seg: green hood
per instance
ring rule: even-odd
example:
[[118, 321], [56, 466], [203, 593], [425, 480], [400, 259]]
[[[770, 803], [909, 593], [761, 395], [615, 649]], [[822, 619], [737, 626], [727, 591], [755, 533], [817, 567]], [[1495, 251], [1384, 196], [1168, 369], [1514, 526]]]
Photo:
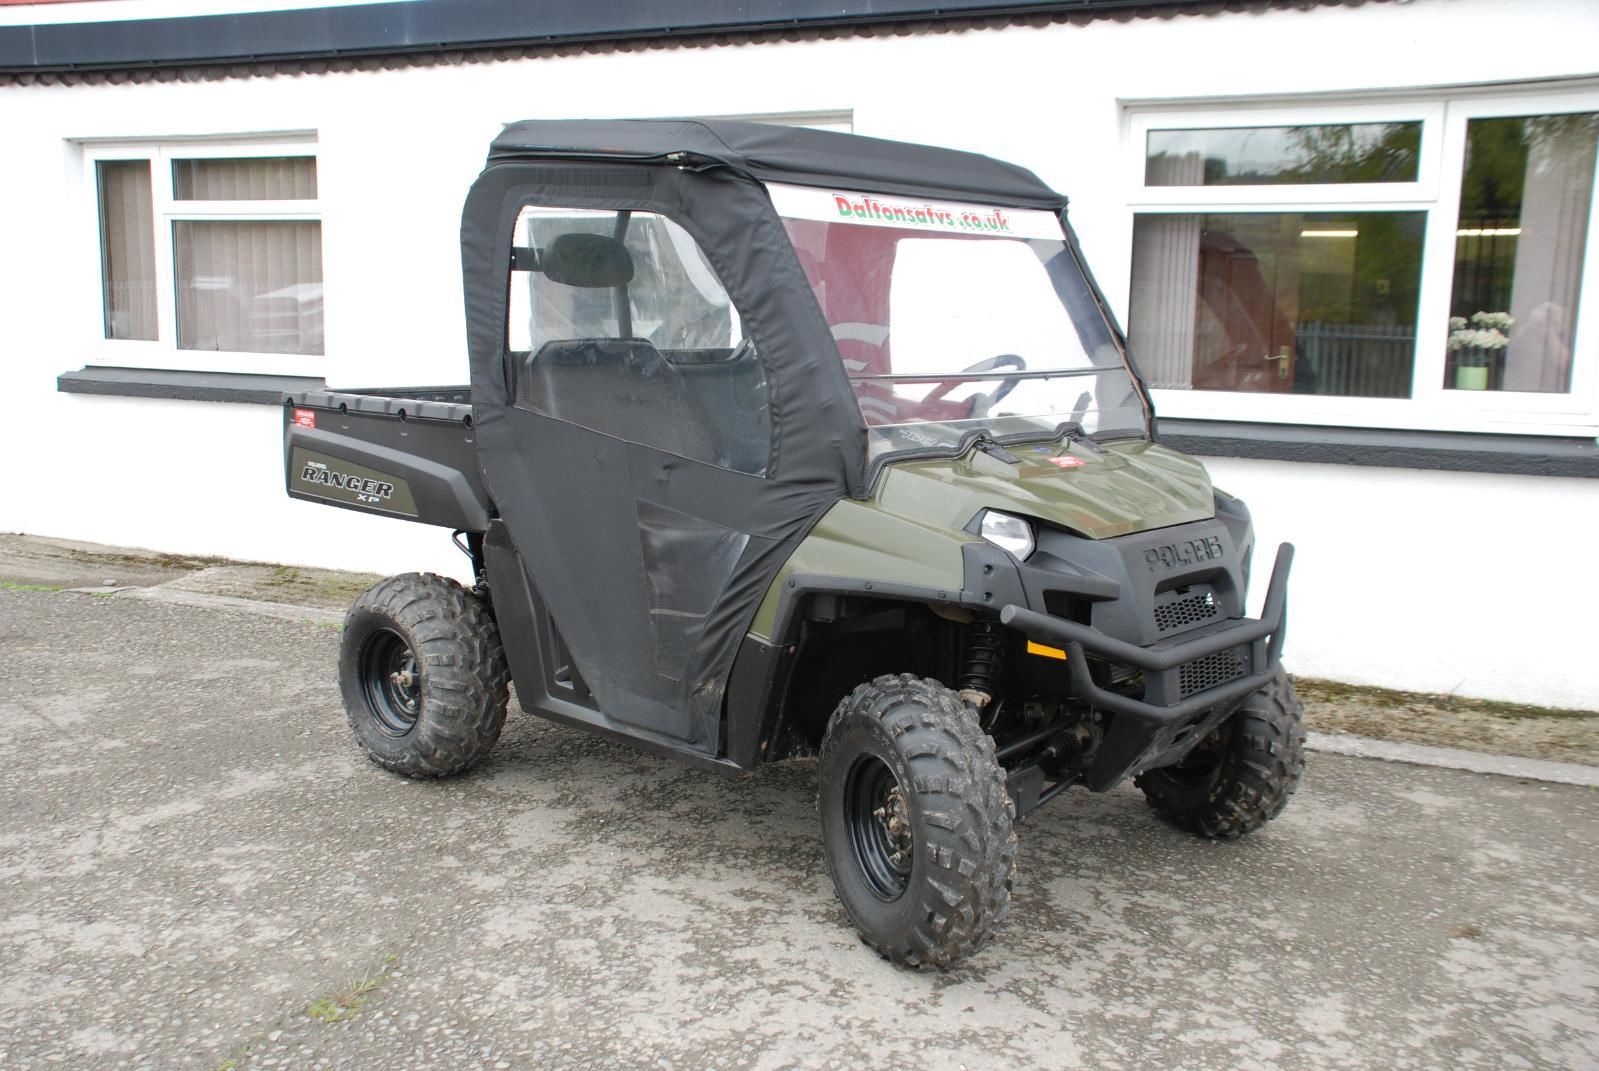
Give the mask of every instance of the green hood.
[[962, 458], [895, 463], [885, 467], [875, 499], [882, 510], [940, 528], [961, 529], [980, 509], [994, 509], [1032, 518], [1099, 540], [1213, 517], [1213, 488], [1202, 463], [1147, 441], [1107, 443], [1102, 452], [1081, 443], [1022, 445], [1005, 448], [1020, 461], [1015, 465], [975, 449]]

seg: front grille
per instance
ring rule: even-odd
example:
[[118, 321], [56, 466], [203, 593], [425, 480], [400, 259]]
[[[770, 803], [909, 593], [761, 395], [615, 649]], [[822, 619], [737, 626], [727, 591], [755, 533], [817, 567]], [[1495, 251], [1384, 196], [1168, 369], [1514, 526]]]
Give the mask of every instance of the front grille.
[[1158, 632], [1163, 634], [1188, 628], [1219, 616], [1220, 612], [1214, 593], [1209, 587], [1199, 589], [1191, 589], [1189, 594], [1177, 596], [1155, 607], [1154, 616]]
[[1247, 650], [1244, 646], [1225, 650], [1178, 666], [1179, 697], [1185, 698], [1199, 692], [1225, 684], [1243, 677], [1248, 669]]

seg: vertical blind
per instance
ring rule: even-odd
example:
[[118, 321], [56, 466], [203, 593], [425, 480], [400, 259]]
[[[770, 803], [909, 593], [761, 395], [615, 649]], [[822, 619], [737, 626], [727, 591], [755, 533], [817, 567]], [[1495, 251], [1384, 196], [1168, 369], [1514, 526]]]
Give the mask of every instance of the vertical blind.
[[1539, 392], [1567, 392], [1570, 388], [1574, 336], [1599, 141], [1599, 114], [1539, 117], [1524, 121], [1527, 152], [1509, 311], [1514, 320], [1505, 359], [1503, 389]]
[[155, 340], [157, 336], [157, 315], [154, 256], [154, 228], [150, 164], [147, 160], [107, 161], [97, 163], [101, 237], [104, 334], [107, 339]]
[[[248, 219], [248, 207], [240, 205], [238, 219], [172, 220], [170, 234], [162, 237], [172, 243], [177, 347], [184, 350], [323, 355], [321, 230], [320, 221]], [[156, 224], [150, 160], [98, 163], [106, 338], [157, 340]], [[183, 202], [311, 201], [318, 195], [314, 157], [265, 157], [261, 158], [181, 159], [171, 162], [173, 216], [182, 216]]]
[[317, 196], [317, 178], [314, 158], [310, 157], [183, 159], [173, 161], [173, 195], [175, 200], [314, 200]]
[[318, 355], [323, 354], [321, 241], [319, 221], [179, 221], [173, 223], [177, 300], [178, 345], [180, 349]]
[[[177, 289], [178, 345], [179, 349], [317, 355], [323, 354], [321, 234], [318, 221], [175, 221], [172, 227]], [[308, 200], [317, 197], [315, 160], [309, 156], [254, 158], [184, 159], [173, 161], [173, 196], [178, 201]]]

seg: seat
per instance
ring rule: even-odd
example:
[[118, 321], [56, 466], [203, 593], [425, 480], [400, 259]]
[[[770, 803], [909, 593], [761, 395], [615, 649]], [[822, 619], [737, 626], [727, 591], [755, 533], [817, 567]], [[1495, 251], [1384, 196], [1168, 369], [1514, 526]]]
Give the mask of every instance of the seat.
[[516, 406], [605, 434], [688, 458], [714, 464], [720, 463], [711, 430], [704, 415], [699, 413], [678, 372], [648, 340], [633, 338], [582, 338], [550, 341], [524, 359], [517, 371], [514, 396]]

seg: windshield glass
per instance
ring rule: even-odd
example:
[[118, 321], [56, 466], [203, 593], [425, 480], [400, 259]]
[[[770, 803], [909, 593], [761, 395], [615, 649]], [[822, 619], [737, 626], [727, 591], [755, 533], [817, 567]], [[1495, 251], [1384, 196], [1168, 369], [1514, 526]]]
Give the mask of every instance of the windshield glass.
[[831, 330], [866, 422], [872, 458], [891, 452], [952, 450], [974, 430], [999, 438], [1052, 438], [1062, 424], [1078, 424], [1090, 436], [1143, 436], [1144, 412], [1124, 358], [1083, 274], [1065, 242], [1060, 221], [1052, 213], [775, 185], [771, 195]]

